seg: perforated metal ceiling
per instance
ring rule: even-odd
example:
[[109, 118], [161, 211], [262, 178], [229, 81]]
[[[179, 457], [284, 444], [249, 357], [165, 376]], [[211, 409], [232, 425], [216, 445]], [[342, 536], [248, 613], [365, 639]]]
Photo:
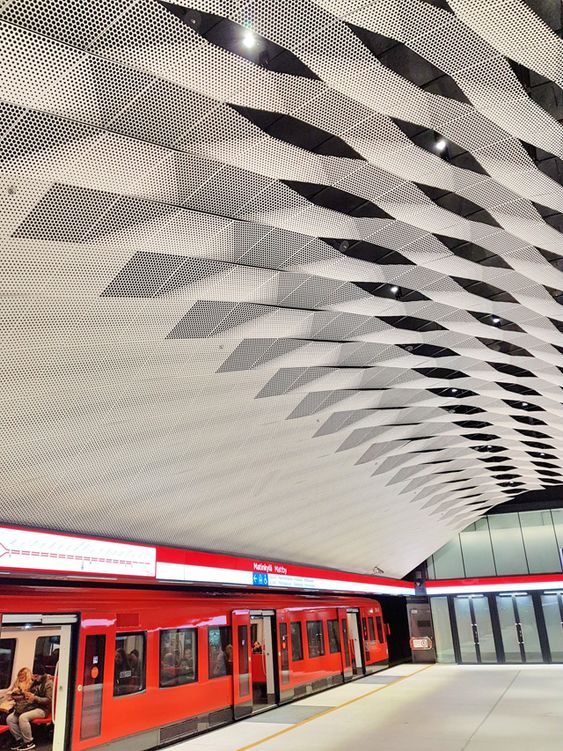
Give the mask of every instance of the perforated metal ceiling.
[[520, 492], [563, 482], [563, 244], [562, 240], [563, 56], [561, 5], [557, 0], [262, 0], [256, 3], [235, 0], [0, 0], [1, 384], [1, 521], [264, 556], [370, 572], [376, 567], [401, 576], [490, 507]]

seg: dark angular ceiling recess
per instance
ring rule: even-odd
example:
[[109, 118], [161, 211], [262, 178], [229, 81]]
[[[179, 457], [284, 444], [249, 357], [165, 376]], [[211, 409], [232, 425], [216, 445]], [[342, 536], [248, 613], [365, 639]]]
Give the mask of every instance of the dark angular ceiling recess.
[[0, 521], [241, 553], [401, 576], [488, 509], [525, 492], [563, 483], [563, 128], [561, 4], [547, 0], [261, 0], [195, 0], [173, 3], [145, 0], [0, 0], [0, 116], [2, 433]]

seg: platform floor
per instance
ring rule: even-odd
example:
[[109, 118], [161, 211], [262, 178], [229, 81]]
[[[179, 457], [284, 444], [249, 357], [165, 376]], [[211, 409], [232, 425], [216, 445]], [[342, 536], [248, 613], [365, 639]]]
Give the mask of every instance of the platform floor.
[[519, 666], [429, 666], [401, 665], [360, 680], [267, 712], [174, 746], [174, 751], [279, 751], [371, 751], [506, 751], [563, 751], [563, 665]]

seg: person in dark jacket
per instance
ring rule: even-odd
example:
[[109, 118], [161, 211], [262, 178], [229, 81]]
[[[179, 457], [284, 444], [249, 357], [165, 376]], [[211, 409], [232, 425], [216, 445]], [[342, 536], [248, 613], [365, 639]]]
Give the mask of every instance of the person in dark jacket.
[[36, 664], [34, 668], [33, 681], [29, 689], [18, 694], [13, 694], [16, 703], [11, 714], [6, 719], [10, 732], [15, 740], [12, 751], [30, 751], [35, 748], [31, 726], [32, 719], [44, 718], [51, 714], [53, 687], [52, 678], [46, 672], [43, 664]]

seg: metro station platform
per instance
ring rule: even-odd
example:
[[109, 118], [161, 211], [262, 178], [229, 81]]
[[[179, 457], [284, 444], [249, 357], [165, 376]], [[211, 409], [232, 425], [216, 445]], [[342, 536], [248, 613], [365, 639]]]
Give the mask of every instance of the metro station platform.
[[515, 751], [528, 751], [533, 748], [543, 751], [562, 751], [563, 741], [563, 665], [476, 666], [442, 665], [421, 666], [408, 664], [396, 666], [380, 673], [273, 710], [176, 745], [178, 751], [287, 751], [342, 751], [346, 749], [396, 751]]

